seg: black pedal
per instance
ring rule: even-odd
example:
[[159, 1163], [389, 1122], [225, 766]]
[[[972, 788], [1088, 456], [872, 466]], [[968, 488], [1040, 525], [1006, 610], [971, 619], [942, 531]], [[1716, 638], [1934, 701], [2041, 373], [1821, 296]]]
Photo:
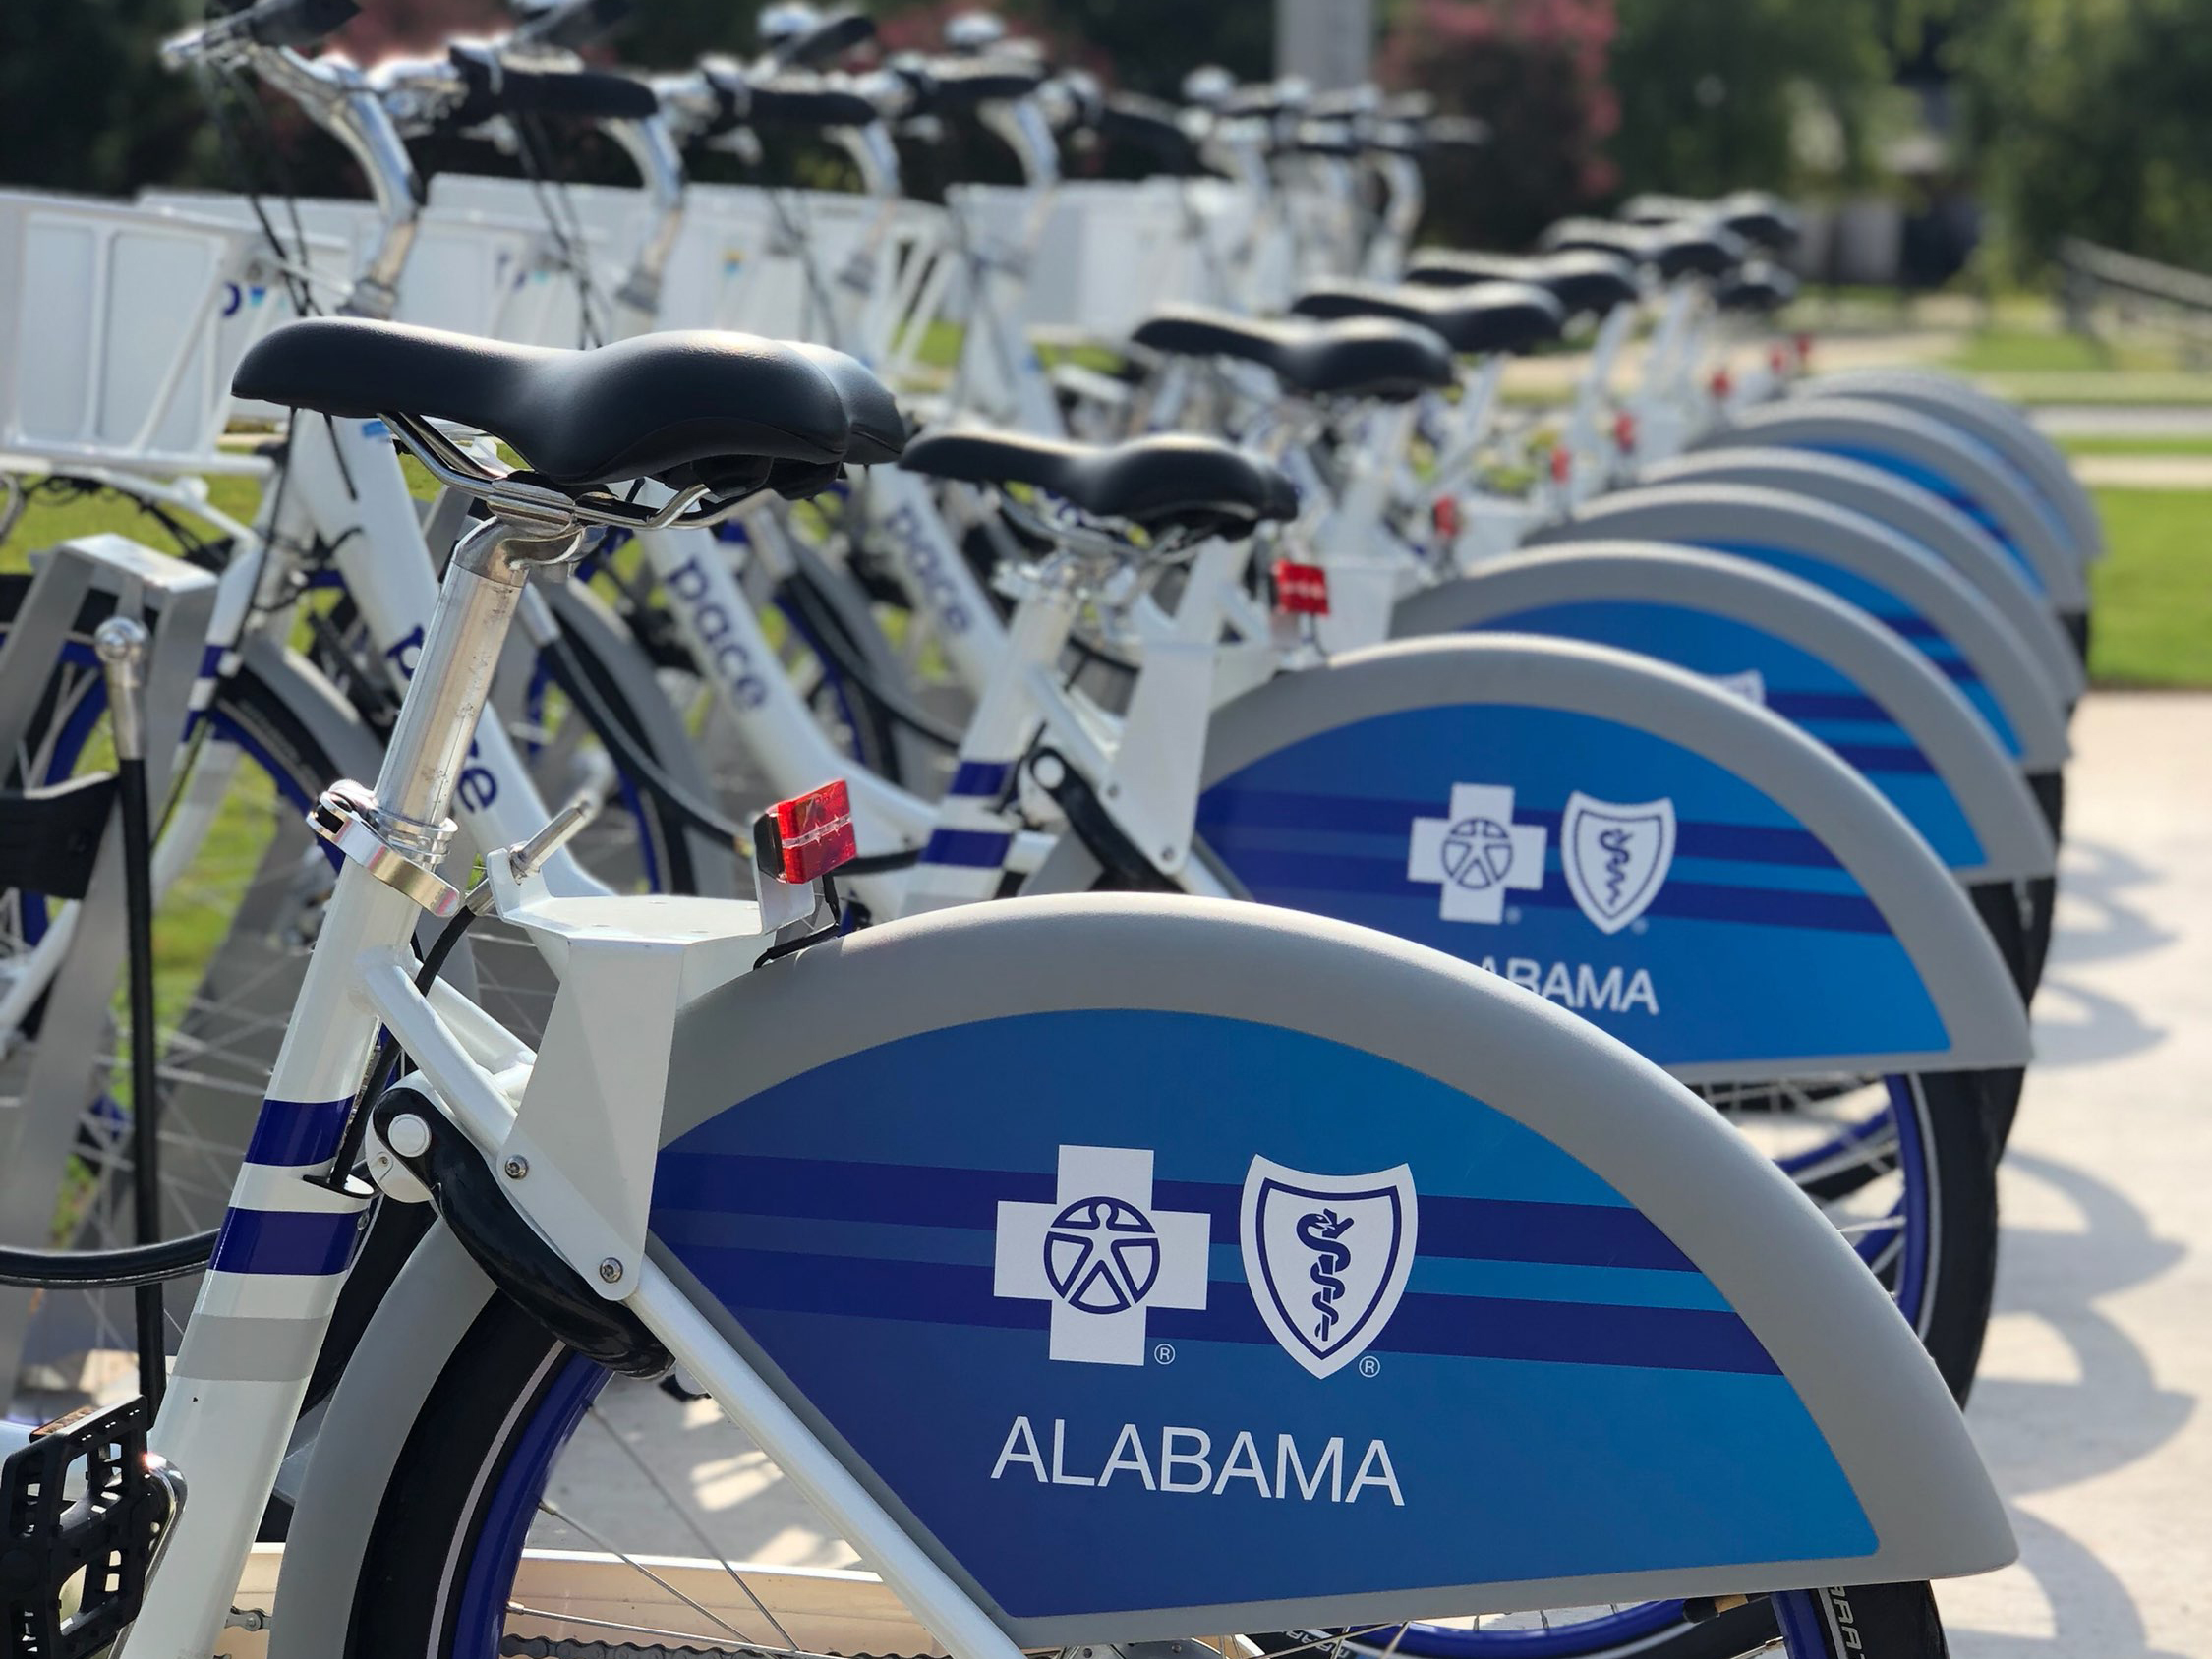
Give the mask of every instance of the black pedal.
[[[109, 1647], [138, 1614], [158, 1541], [171, 1516], [171, 1487], [149, 1469], [146, 1445], [147, 1411], [145, 1401], [135, 1399], [104, 1408], [85, 1407], [37, 1430], [29, 1444], [0, 1463], [0, 1655], [7, 1659], [82, 1659]], [[74, 1593], [77, 1605], [65, 1612], [64, 1595]]]

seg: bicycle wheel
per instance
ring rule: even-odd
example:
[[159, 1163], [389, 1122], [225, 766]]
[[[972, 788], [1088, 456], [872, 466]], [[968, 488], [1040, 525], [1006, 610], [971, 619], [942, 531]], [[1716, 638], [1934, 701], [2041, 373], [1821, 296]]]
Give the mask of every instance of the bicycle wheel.
[[[596, 1458], [623, 1434], [605, 1407], [611, 1375], [553, 1341], [514, 1305], [495, 1297], [464, 1338], [418, 1417], [368, 1540], [348, 1655], [421, 1659], [639, 1659], [679, 1649], [699, 1656], [778, 1654], [782, 1642], [729, 1573], [721, 1546], [697, 1534], [712, 1517], [637, 1516], [634, 1496], [673, 1504], [667, 1480], [633, 1474], [634, 1494], [609, 1488], [608, 1471], [642, 1467], [640, 1449]], [[1375, 1659], [1391, 1651], [1433, 1659], [1543, 1659], [1663, 1650], [1673, 1659], [1734, 1659], [1780, 1643], [1792, 1659], [1938, 1659], [1946, 1650], [1929, 1586], [1918, 1584], [1786, 1593], [1693, 1622], [1678, 1601], [1496, 1617], [1466, 1625], [1414, 1625], [1358, 1632], [1256, 1633], [1243, 1639], [1276, 1659], [1304, 1653]], [[554, 1606], [568, 1571], [583, 1572], [575, 1552], [598, 1557], [621, 1588], [598, 1584], [588, 1605], [628, 1610], [612, 1620]], [[567, 1477], [572, 1462], [588, 1462], [600, 1508], [591, 1516]], [[718, 1580], [747, 1611], [719, 1611], [707, 1592]], [[651, 1386], [617, 1379], [613, 1388], [649, 1392]]]

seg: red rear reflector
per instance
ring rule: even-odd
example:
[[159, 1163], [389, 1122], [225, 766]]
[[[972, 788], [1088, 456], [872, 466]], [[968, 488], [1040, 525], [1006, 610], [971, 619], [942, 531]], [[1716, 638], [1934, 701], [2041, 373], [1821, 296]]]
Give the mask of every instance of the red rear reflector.
[[1325, 567], [1284, 559], [1275, 562], [1272, 573], [1276, 609], [1281, 613], [1291, 615], [1327, 615], [1330, 609], [1327, 575]]
[[1773, 372], [1777, 375], [1785, 374], [1788, 371], [1789, 363], [1788, 354], [1783, 347], [1777, 344], [1772, 348], [1770, 355], [1770, 366]]
[[1630, 453], [1635, 449], [1637, 432], [1636, 418], [1632, 412], [1622, 411], [1616, 414], [1613, 424], [1612, 434], [1615, 445], [1622, 453]]
[[1809, 369], [1813, 354], [1814, 345], [1812, 336], [1807, 333], [1798, 333], [1794, 342], [1800, 370]]
[[1562, 485], [1568, 482], [1572, 469], [1572, 458], [1568, 449], [1561, 445], [1552, 448], [1549, 455], [1548, 470], [1552, 483]]
[[832, 872], [856, 857], [856, 845], [846, 781], [838, 778], [803, 795], [776, 803], [756, 823], [756, 856], [762, 871], [791, 885], [804, 885]]
[[1733, 385], [1732, 377], [1727, 368], [1717, 368], [1712, 372], [1710, 384], [1711, 394], [1717, 400], [1724, 400], [1730, 396]]
[[1438, 535], [1446, 539], [1457, 538], [1461, 527], [1461, 516], [1459, 504], [1456, 497], [1447, 495], [1436, 497], [1432, 505], [1432, 524]]

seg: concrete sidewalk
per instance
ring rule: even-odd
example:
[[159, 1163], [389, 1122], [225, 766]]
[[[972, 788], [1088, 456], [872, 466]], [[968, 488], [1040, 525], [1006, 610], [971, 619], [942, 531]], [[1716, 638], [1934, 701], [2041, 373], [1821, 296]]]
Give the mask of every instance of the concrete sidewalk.
[[2035, 1012], [2038, 1054], [2002, 1182], [2005, 1230], [1997, 1313], [1968, 1420], [2011, 1508], [2023, 1555], [2020, 1566], [1942, 1591], [1953, 1649], [1963, 1659], [2124, 1659], [2135, 1655], [2212, 1657], [2212, 1426], [2200, 1404], [2212, 1384], [2212, 695], [2108, 694], [2089, 699], [2075, 720], [2059, 941]]

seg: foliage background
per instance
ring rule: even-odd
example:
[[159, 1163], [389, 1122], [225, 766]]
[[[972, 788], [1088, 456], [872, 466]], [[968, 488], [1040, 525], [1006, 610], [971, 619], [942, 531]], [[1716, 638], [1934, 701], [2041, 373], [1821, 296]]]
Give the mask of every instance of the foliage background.
[[[1556, 214], [1647, 189], [1702, 193], [1754, 184], [1819, 198], [1871, 188], [1969, 192], [1991, 209], [2008, 272], [2032, 275], [2066, 233], [2212, 271], [2212, 0], [1379, 0], [1378, 75], [1488, 121], [1497, 137], [1489, 151], [1440, 163], [1434, 199], [1438, 234], [1511, 245]], [[10, 185], [123, 195], [146, 184], [230, 184], [231, 170], [197, 87], [158, 67], [157, 43], [197, 12], [196, 0], [0, 0], [0, 175]], [[1272, 0], [1001, 0], [1016, 25], [1129, 89], [1172, 96], [1188, 69], [1211, 61], [1252, 80], [1271, 70]], [[623, 55], [656, 68], [750, 47], [752, 6], [728, 0], [640, 0]], [[499, 0], [370, 0], [340, 44], [360, 61], [435, 46], [447, 32], [497, 29]], [[281, 107], [268, 106], [271, 128], [241, 124], [238, 147], [306, 191], [352, 190], [347, 163]], [[1881, 164], [1900, 118], [1921, 110], [1924, 93], [1950, 149], [1942, 180], [1900, 185]], [[870, 0], [894, 45], [925, 44], [963, 0]]]

